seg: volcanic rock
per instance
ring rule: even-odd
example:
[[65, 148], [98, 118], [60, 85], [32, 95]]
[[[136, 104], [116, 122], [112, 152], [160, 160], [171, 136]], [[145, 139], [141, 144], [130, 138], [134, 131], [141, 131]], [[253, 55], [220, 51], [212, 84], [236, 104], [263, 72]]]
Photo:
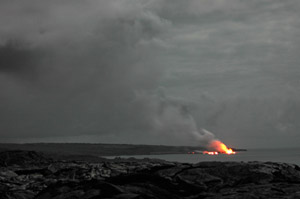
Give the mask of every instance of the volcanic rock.
[[4, 167], [5, 166], [12, 166], [17, 165], [21, 166], [30, 165], [37, 165], [46, 164], [50, 162], [51, 160], [50, 158], [46, 158], [42, 153], [40, 153], [33, 151], [27, 151], [16, 150], [12, 151], [6, 151], [0, 152], [0, 166]]
[[208, 199], [223, 198], [229, 199], [238, 198], [283, 198], [290, 199], [295, 198], [300, 198], [300, 168], [296, 165], [283, 163], [263, 162], [200, 162], [196, 164], [186, 164], [152, 160], [136, 161], [133, 159], [128, 160], [120, 159], [113, 161], [106, 160], [97, 163], [73, 161], [51, 160], [42, 154], [30, 151], [9, 151], [0, 153], [0, 193], [1, 199], [46, 199], [50, 198], [63, 199], [78, 198], [82, 199], [105, 198], [160, 198], [164, 199], [171, 198], [204, 198]]

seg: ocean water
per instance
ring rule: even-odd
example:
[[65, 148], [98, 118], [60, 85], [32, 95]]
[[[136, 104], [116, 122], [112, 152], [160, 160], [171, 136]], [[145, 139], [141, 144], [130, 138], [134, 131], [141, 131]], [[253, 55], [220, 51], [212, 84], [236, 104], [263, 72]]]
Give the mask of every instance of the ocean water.
[[[154, 155], [147, 155], [125, 156], [117, 156], [119, 157], [126, 158], [133, 157], [138, 159], [149, 158], [163, 159], [163, 160], [180, 162], [187, 163], [196, 163], [202, 161], [245, 161], [243, 162], [252, 161], [263, 161], [280, 162], [291, 163], [296, 164], [300, 166], [300, 148], [288, 148], [284, 149], [249, 149], [246, 151], [237, 152], [236, 154], [232, 155], [221, 154], [217, 155], [197, 154], [176, 154]], [[109, 158], [115, 158], [115, 156], [110, 156]]]

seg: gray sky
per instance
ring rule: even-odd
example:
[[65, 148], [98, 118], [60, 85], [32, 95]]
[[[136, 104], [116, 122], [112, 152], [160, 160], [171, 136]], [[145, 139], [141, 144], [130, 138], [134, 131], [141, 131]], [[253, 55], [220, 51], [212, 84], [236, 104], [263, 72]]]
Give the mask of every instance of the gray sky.
[[193, 145], [202, 144], [193, 138], [192, 133], [204, 128], [212, 132], [228, 145], [238, 147], [289, 147], [298, 146], [300, 142], [300, 16], [300, 4], [299, 0], [158, 0], [111, 0], [107, 1], [55, 0], [50, 1], [32, 0], [0, 0], [0, 128], [1, 142], [89, 142]]

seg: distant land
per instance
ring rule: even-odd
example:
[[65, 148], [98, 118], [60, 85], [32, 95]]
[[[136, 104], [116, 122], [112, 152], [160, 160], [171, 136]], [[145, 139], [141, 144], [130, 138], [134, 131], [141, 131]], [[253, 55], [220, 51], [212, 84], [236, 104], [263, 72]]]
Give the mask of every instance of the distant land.
[[153, 145], [143, 145], [121, 144], [98, 144], [76, 143], [27, 143], [25, 144], [0, 144], [0, 151], [9, 150], [16, 150], [37, 151], [42, 152], [49, 155], [55, 156], [62, 156], [69, 157], [70, 155], [77, 156], [92, 156], [96, 157], [103, 156], [110, 156], [133, 155], [144, 155], [167, 154], [178, 154], [187, 153], [191, 151], [198, 150], [204, 150], [204, 148], [191, 146], [175, 146]]
[[[97, 144], [75, 143], [37, 143], [15, 144], [10, 144], [2, 143], [0, 146], [0, 151], [9, 150], [26, 150], [37, 151], [45, 153], [56, 157], [59, 156], [66, 157], [70, 157], [70, 155], [80, 157], [80, 156], [90, 157], [110, 156], [133, 155], [143, 155], [176, 154], [182, 154], [187, 153], [193, 151], [206, 150], [202, 147], [190, 146], [176, 146], [154, 145], [143, 145], [121, 144]], [[242, 150], [240, 149], [234, 149], [237, 150]]]

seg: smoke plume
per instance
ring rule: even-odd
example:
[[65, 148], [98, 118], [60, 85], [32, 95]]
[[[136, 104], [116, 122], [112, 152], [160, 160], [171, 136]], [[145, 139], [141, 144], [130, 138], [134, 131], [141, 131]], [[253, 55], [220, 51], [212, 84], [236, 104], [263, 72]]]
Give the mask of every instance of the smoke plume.
[[204, 129], [198, 128], [197, 124], [190, 110], [191, 105], [183, 100], [178, 99], [166, 96], [162, 90], [160, 90], [153, 94], [142, 92], [137, 93], [137, 102], [142, 105], [143, 109], [139, 109], [147, 115], [145, 123], [148, 124], [153, 134], [161, 139], [165, 139], [168, 140], [169, 144], [175, 145], [177, 144], [194, 145], [198, 146], [207, 147], [215, 138], [214, 134]]

